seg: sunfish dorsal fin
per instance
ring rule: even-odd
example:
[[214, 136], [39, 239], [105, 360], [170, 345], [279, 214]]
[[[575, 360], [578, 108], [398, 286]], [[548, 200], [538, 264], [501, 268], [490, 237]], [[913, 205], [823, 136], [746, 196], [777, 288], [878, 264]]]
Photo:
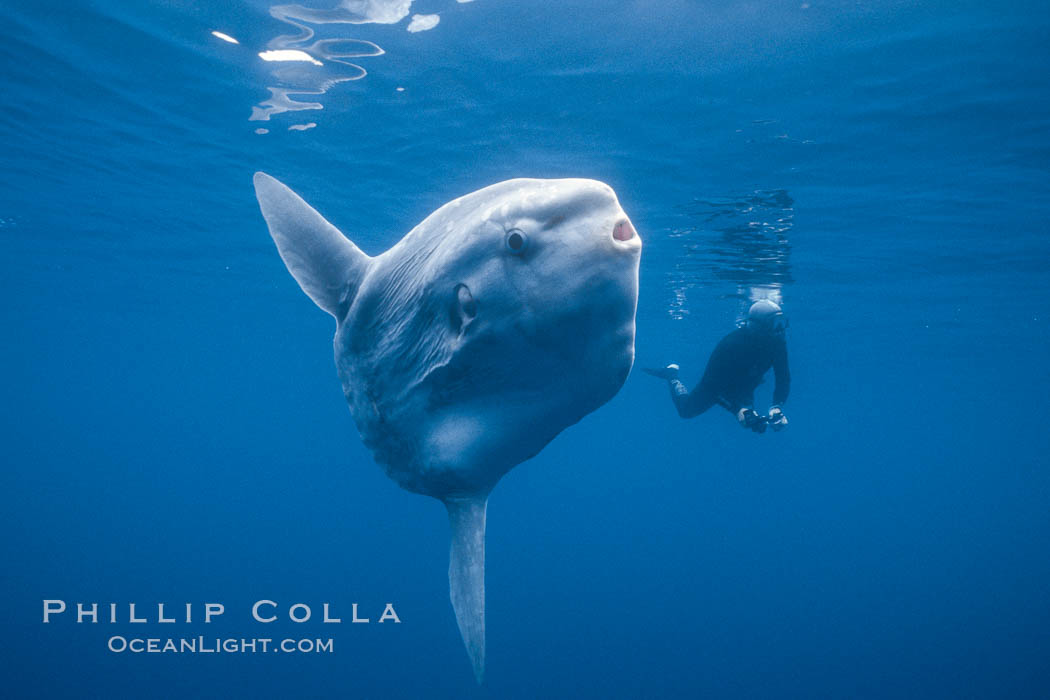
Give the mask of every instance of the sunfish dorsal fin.
[[262, 172], [256, 172], [253, 181], [260, 208], [283, 261], [304, 292], [320, 307], [338, 319], [346, 311], [345, 307], [353, 298], [371, 259], [352, 242], [289, 188], [274, 178]]
[[449, 516], [451, 535], [449, 573], [450, 595], [461, 635], [472, 664], [476, 680], [480, 684], [484, 678], [485, 656], [485, 532], [487, 495], [474, 497], [445, 499]]

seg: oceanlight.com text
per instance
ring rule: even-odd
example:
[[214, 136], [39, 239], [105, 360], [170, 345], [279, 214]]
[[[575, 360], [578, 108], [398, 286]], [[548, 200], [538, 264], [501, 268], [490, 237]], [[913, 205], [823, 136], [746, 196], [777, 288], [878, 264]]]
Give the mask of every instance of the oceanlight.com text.
[[115, 653], [230, 653], [334, 653], [333, 638], [321, 639], [287, 639], [275, 640], [271, 638], [221, 638], [204, 636], [184, 638], [127, 638], [117, 635], [108, 638], [107, 646], [109, 651]]

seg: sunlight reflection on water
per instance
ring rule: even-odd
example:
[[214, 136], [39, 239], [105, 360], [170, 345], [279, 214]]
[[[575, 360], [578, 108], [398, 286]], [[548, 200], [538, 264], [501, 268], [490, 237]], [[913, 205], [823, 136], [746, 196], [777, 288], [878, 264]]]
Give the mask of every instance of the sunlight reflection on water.
[[[316, 28], [325, 25], [397, 24], [408, 17], [413, 0], [343, 0], [336, 8], [319, 9], [290, 4], [274, 5], [268, 10], [271, 16], [295, 28], [297, 32], [278, 36], [268, 42], [266, 51], [258, 53], [263, 60], [280, 64], [271, 71], [278, 84], [267, 87], [270, 96], [253, 107], [249, 121], [268, 121], [275, 116], [287, 112], [324, 109], [321, 101], [300, 101], [294, 97], [323, 95], [335, 85], [364, 78], [367, 74], [366, 69], [349, 59], [369, 58], [384, 55], [384, 50], [374, 42], [347, 37], [324, 38], [314, 41]], [[440, 18], [437, 14], [415, 14], [405, 28], [412, 33], [430, 30], [438, 25]]]
[[697, 199], [682, 207], [682, 215], [688, 221], [671, 231], [670, 237], [679, 243], [680, 251], [667, 273], [667, 283], [672, 294], [667, 313], [675, 320], [688, 316], [690, 291], [722, 282], [729, 282], [734, 290], [723, 295], [739, 299], [738, 320], [744, 317], [750, 304], [759, 299], [768, 299], [783, 305], [782, 289], [793, 282], [790, 263], [791, 245], [788, 236], [793, 225], [794, 202], [785, 189], [774, 189], [710, 199]]

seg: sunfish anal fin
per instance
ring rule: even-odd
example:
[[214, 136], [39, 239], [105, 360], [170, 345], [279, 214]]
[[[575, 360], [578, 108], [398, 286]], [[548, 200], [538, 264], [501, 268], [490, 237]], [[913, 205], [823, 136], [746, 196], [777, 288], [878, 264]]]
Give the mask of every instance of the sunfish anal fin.
[[461, 635], [472, 664], [476, 680], [479, 684], [483, 681], [485, 662], [485, 591], [484, 586], [485, 558], [485, 537], [487, 494], [478, 497], [450, 498], [445, 501], [449, 516], [451, 535], [449, 574], [450, 596]]

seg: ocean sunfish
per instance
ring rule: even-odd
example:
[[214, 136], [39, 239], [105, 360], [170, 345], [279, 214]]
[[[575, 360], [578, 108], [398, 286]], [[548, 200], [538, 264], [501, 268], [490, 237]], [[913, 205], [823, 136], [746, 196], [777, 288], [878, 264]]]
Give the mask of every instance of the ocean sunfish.
[[449, 578], [451, 603], [478, 682], [482, 680], [485, 665], [484, 548], [487, 497], [500, 478], [516, 465], [536, 455], [555, 436], [616, 395], [633, 365], [641, 241], [609, 185], [586, 179], [515, 179], [495, 184], [444, 204], [384, 253], [371, 258], [281, 182], [261, 172], [254, 175], [255, 191], [264, 217], [284, 263], [305, 293], [336, 320], [335, 362], [347, 402], [362, 439], [387, 474], [403, 488], [444, 501], [451, 526]]

